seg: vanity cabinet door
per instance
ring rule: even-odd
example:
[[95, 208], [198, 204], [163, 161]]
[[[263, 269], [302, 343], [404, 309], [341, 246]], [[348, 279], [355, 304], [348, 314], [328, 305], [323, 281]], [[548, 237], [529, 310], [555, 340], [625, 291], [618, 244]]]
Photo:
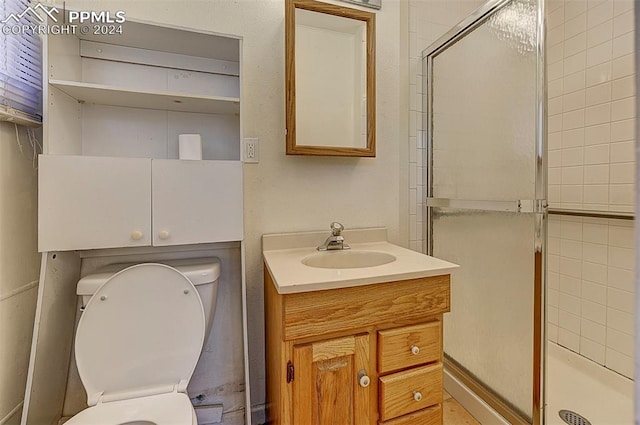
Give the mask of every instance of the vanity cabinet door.
[[295, 373], [293, 384], [293, 423], [297, 425], [369, 425], [376, 422], [370, 410], [375, 396], [373, 378], [369, 374], [375, 373], [375, 364], [372, 365], [370, 357], [369, 334], [364, 334], [331, 340], [293, 346], [293, 362]]
[[38, 251], [49, 251], [141, 246], [151, 245], [151, 160], [143, 158], [127, 158], [51, 155], [40, 155], [39, 160], [39, 181], [38, 200], [39, 204], [38, 225]]
[[238, 161], [207, 161], [161, 160], [154, 159], [152, 163], [153, 205], [153, 245], [158, 246], [243, 240], [242, 162]]

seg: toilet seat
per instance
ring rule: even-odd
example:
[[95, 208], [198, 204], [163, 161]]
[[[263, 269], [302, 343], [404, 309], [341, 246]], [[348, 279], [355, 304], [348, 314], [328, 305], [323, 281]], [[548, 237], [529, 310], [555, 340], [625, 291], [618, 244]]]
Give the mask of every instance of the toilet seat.
[[133, 399], [102, 403], [84, 410], [65, 423], [65, 425], [117, 425], [134, 423], [138, 425], [197, 425], [197, 420], [195, 416], [195, 412], [187, 395], [183, 393], [171, 393]]
[[[205, 319], [201, 300], [193, 284], [181, 273], [170, 266], [159, 264], [138, 264], [123, 270], [109, 279], [99, 288], [86, 306], [78, 325], [75, 343], [75, 354], [79, 374], [87, 393], [89, 408], [75, 416], [69, 423], [99, 425], [127, 423], [133, 421], [146, 425], [144, 421], [160, 424], [191, 424], [191, 418], [195, 413], [185, 392], [200, 355], [204, 339]], [[139, 413], [140, 417], [117, 422], [120, 416], [111, 413], [130, 407]], [[169, 419], [165, 412], [170, 404], [180, 418]]]

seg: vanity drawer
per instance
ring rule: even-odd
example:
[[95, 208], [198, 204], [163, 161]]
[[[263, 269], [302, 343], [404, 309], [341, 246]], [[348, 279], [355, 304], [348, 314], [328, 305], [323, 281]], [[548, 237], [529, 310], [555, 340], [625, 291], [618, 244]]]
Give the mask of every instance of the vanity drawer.
[[428, 323], [381, 331], [378, 332], [378, 369], [379, 373], [384, 373], [441, 360], [442, 342], [441, 321], [433, 321]]
[[379, 397], [380, 419], [384, 421], [429, 407], [442, 402], [443, 396], [442, 388], [443, 384], [442, 371], [442, 363], [407, 370], [379, 378]]
[[441, 405], [439, 404], [434, 406], [397, 418], [382, 422], [379, 422], [380, 425], [442, 425], [443, 417], [443, 413]]
[[285, 341], [347, 331], [381, 324], [401, 326], [411, 323], [421, 323], [437, 315], [450, 311], [450, 275], [431, 277], [328, 290], [286, 294], [282, 296], [283, 337]]

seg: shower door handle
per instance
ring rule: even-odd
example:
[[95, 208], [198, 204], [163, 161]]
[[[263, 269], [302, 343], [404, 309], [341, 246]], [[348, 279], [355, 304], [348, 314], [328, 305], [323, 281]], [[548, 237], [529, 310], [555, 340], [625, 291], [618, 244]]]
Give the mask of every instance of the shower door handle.
[[459, 209], [468, 209], [486, 211], [493, 211], [519, 213], [536, 213], [543, 214], [547, 212], [548, 206], [546, 200], [525, 200], [503, 201], [481, 200], [470, 200], [443, 198], [426, 197], [426, 207], [454, 208]]

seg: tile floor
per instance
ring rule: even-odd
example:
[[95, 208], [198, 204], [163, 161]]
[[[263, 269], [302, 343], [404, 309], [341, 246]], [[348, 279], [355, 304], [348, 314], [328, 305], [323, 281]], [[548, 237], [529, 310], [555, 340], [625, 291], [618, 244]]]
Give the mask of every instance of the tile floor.
[[446, 392], [444, 393], [443, 410], [443, 425], [479, 425], [481, 424], [453, 398]]

